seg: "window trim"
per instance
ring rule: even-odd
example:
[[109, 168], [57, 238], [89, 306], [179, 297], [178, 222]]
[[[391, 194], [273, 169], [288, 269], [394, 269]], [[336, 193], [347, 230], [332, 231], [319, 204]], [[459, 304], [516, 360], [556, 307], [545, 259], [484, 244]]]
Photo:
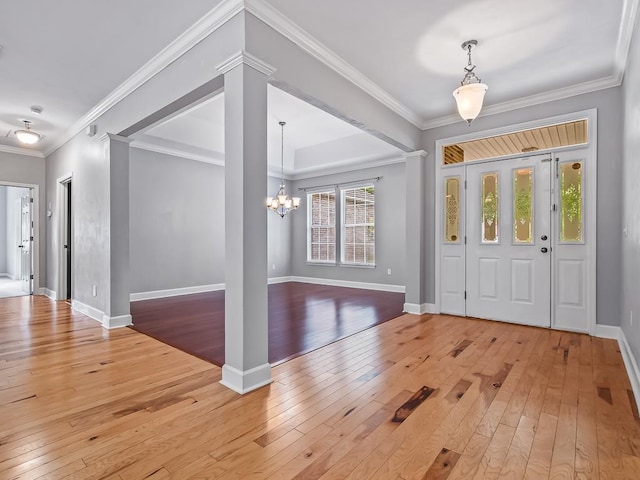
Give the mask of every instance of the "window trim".
[[[376, 188], [373, 182], [362, 182], [341, 186], [339, 187], [340, 209], [339, 207], [340, 214], [339, 221], [340, 228], [339, 232], [340, 238], [340, 243], [339, 260], [339, 265], [349, 267], [372, 268], [376, 267], [376, 236], [375, 228], [376, 224], [375, 217], [375, 192]], [[373, 252], [374, 262], [349, 262], [345, 261], [344, 256], [346, 242], [345, 241], [346, 225], [345, 221], [346, 217], [345, 210], [346, 205], [345, 198], [345, 192], [349, 190], [362, 189], [365, 188], [372, 188], [374, 192], [374, 199], [373, 203], [374, 211], [374, 221], [372, 225], [374, 229]], [[348, 226], [371, 226], [370, 222], [363, 224], [354, 224]]]
[[[324, 266], [334, 266], [338, 265], [338, 252], [337, 231], [339, 222], [337, 216], [337, 201], [338, 197], [335, 187], [333, 190], [329, 189], [319, 189], [307, 192], [307, 200], [306, 205], [308, 206], [307, 211], [307, 248], [306, 261], [307, 265]], [[313, 203], [311, 199], [312, 196], [319, 194], [333, 194], [335, 199], [334, 202], [334, 225], [333, 227], [335, 231], [334, 246], [335, 256], [334, 260], [323, 260], [311, 258], [312, 248], [312, 227]]]

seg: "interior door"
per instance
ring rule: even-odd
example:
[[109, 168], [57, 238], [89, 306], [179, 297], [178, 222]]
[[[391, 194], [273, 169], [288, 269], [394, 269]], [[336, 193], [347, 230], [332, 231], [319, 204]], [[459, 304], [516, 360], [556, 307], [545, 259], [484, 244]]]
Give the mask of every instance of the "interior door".
[[20, 246], [21, 252], [21, 271], [22, 291], [28, 294], [32, 294], [32, 245], [33, 241], [32, 230], [32, 204], [30, 195], [25, 195], [21, 197], [21, 242]]
[[466, 195], [467, 233], [466, 312], [468, 316], [547, 327], [551, 326], [551, 197], [551, 159], [550, 154], [468, 165], [466, 168], [467, 188]]

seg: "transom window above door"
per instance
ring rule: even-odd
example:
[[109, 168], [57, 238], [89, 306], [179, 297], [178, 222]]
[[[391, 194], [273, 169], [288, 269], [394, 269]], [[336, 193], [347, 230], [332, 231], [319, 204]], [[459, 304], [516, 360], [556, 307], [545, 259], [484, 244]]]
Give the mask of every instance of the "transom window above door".
[[443, 146], [443, 164], [448, 165], [480, 160], [491, 159], [522, 153], [526, 153], [588, 143], [587, 128], [587, 119], [574, 121], [552, 125], [474, 140], [447, 145]]

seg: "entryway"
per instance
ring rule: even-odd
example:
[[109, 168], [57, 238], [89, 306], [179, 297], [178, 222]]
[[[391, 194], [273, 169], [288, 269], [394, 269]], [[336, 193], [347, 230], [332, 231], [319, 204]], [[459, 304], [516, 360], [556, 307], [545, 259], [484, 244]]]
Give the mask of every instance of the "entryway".
[[33, 188], [10, 185], [0, 185], [0, 298], [33, 294], [34, 263], [33, 258], [34, 233], [33, 210]]
[[437, 208], [443, 220], [438, 229], [438, 260], [439, 272], [437, 289], [440, 311], [444, 313], [591, 333], [595, 324], [595, 158], [590, 144], [502, 157], [449, 163], [440, 166]]

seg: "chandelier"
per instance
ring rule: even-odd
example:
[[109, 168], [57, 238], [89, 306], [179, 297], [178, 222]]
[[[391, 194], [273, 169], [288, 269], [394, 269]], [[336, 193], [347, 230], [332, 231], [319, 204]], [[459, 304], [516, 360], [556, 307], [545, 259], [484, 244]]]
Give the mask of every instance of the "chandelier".
[[25, 126], [25, 130], [18, 130], [14, 132], [20, 142], [31, 145], [37, 143], [41, 139], [41, 135], [35, 131], [31, 130], [31, 121], [23, 120]]
[[282, 218], [291, 211], [297, 209], [300, 205], [300, 197], [290, 197], [285, 193], [284, 170], [284, 127], [287, 123], [280, 120], [279, 124], [281, 127], [281, 181], [278, 192], [274, 197], [268, 197], [266, 203], [267, 208], [273, 211], [282, 217]]
[[468, 62], [466, 67], [464, 68], [465, 74], [460, 87], [453, 91], [453, 95], [456, 101], [459, 114], [470, 125], [473, 120], [478, 116], [482, 108], [484, 96], [488, 88], [474, 73], [476, 66], [472, 64], [471, 55], [472, 48], [478, 45], [477, 40], [469, 40], [462, 44], [463, 50], [467, 50]]

